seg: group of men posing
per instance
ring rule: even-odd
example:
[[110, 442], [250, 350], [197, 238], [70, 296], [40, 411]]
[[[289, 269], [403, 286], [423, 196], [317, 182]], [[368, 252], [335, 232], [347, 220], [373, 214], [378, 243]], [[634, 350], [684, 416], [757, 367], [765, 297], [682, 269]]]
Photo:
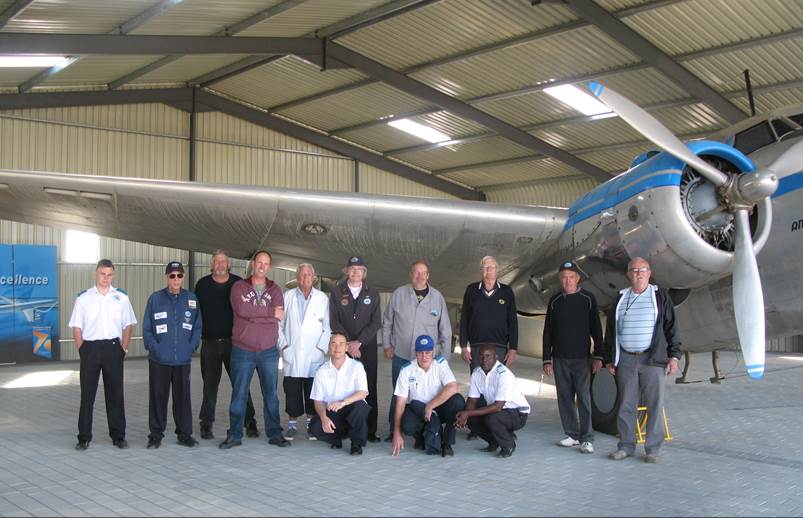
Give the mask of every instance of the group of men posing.
[[[460, 393], [448, 362], [452, 341], [451, 325], [444, 296], [430, 284], [427, 262], [417, 261], [410, 268], [410, 282], [394, 291], [382, 316], [378, 290], [366, 284], [367, 266], [361, 257], [350, 257], [344, 269], [345, 280], [335, 286], [329, 296], [314, 288], [315, 272], [311, 264], [301, 263], [296, 270], [297, 287], [284, 291], [268, 277], [273, 259], [266, 249], [253, 254], [248, 279], [231, 274], [229, 254], [221, 250], [212, 255], [211, 274], [199, 280], [193, 293], [182, 288], [184, 269], [180, 262], [169, 262], [165, 270], [166, 287], [150, 295], [143, 316], [143, 343], [149, 354], [149, 448], [160, 448], [166, 426], [167, 404], [171, 391], [178, 444], [191, 447], [199, 443], [193, 438], [190, 392], [191, 356], [200, 345], [203, 394], [200, 416], [201, 439], [213, 439], [216, 399], [223, 368], [228, 372], [232, 385], [228, 430], [221, 450], [241, 445], [243, 434], [259, 437], [249, 386], [256, 370], [263, 398], [264, 428], [270, 444], [286, 448], [297, 435], [301, 418], [306, 417], [306, 436], [311, 440], [322, 440], [338, 450], [349, 437], [351, 455], [360, 455], [367, 442], [377, 442], [377, 382], [378, 332], [382, 328], [384, 354], [392, 363], [393, 394], [388, 414], [392, 455], [399, 455], [404, 446], [403, 435], [414, 436], [415, 448], [446, 457], [454, 454], [455, 429], [465, 427], [488, 443], [484, 450], [509, 458], [516, 448], [515, 431], [524, 426], [531, 408], [508, 367], [516, 358], [518, 338], [514, 291], [497, 280], [497, 260], [487, 255], [480, 263], [482, 279], [466, 287], [460, 322], [460, 343], [463, 357], [472, 371], [466, 400]], [[565, 262], [559, 269], [562, 291], [550, 299], [544, 332], [544, 372], [555, 377], [560, 414], [566, 436], [559, 444], [592, 454], [589, 391], [590, 373], [605, 364], [618, 376], [622, 403], [619, 415], [620, 445], [610, 458], [620, 459], [632, 455], [635, 447], [635, 419], [640, 393], [651, 416], [662, 407], [663, 381], [656, 370], [676, 371], [679, 352], [672, 305], [665, 292], [649, 284], [649, 265], [638, 257], [627, 266], [631, 284], [612, 310], [604, 343], [594, 295], [579, 287], [580, 271], [575, 263]], [[81, 403], [77, 450], [86, 450], [92, 438], [92, 413], [99, 377], [103, 373], [109, 432], [115, 446], [126, 449], [122, 364], [136, 319], [127, 294], [111, 285], [115, 265], [104, 259], [97, 264], [94, 287], [78, 295], [70, 322], [81, 360]], [[663, 439], [658, 418], [649, 420], [646, 460], [655, 463]], [[288, 431], [281, 428], [277, 388], [279, 358], [282, 357]], [[579, 426], [574, 400], [579, 399]]]

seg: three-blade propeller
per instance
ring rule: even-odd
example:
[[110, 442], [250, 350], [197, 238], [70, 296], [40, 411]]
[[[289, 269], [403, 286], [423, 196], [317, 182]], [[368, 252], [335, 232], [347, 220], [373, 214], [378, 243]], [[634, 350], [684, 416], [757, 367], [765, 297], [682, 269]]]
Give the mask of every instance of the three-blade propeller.
[[726, 208], [734, 214], [736, 236], [733, 269], [733, 302], [738, 335], [748, 374], [753, 378], [761, 378], [764, 372], [765, 350], [765, 327], [763, 294], [750, 229], [748, 212], [756, 202], [772, 195], [778, 187], [777, 177], [770, 171], [758, 171], [742, 177], [735, 181], [694, 154], [673, 134], [651, 115], [624, 97], [600, 84], [592, 82], [589, 87], [593, 94], [636, 130], [665, 151], [688, 164], [718, 188], [725, 189], [737, 199], [737, 203], [728, 203]]

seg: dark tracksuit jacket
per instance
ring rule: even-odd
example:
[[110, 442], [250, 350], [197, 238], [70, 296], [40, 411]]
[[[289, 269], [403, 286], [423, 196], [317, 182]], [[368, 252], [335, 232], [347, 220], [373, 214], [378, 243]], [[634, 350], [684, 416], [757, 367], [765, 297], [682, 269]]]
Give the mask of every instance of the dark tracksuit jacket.
[[144, 347], [149, 351], [149, 358], [159, 364], [173, 366], [191, 364], [193, 352], [199, 347], [202, 333], [202, 325], [200, 308], [195, 294], [182, 288], [177, 296], [170, 294], [167, 288], [152, 293], [147, 302], [143, 319], [143, 337]]

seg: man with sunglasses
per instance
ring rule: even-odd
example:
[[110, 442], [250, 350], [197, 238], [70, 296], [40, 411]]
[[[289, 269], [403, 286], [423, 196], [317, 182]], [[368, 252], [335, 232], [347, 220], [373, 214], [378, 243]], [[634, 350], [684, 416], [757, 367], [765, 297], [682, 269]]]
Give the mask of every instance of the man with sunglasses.
[[192, 436], [192, 422], [190, 380], [192, 354], [200, 346], [202, 330], [201, 316], [196, 295], [183, 288], [184, 268], [181, 262], [171, 261], [165, 268], [166, 288], [154, 292], [148, 299], [143, 318], [143, 342], [149, 353], [149, 434], [148, 449], [160, 448], [166, 426], [167, 404], [172, 389], [173, 413], [179, 444], [190, 448], [198, 444]]
[[636, 257], [628, 263], [627, 275], [631, 286], [622, 290], [617, 301], [608, 314], [603, 350], [603, 358], [609, 372], [616, 376], [620, 405], [617, 418], [619, 437], [618, 448], [608, 456], [614, 460], [621, 460], [634, 455], [636, 439], [635, 432], [638, 407], [640, 403], [648, 408], [647, 436], [645, 446], [645, 461], [652, 464], [659, 463], [659, 454], [664, 438], [662, 414], [665, 376], [676, 373], [681, 352], [681, 345], [675, 323], [674, 307], [667, 290], [649, 283], [651, 271], [649, 263], [641, 257]]

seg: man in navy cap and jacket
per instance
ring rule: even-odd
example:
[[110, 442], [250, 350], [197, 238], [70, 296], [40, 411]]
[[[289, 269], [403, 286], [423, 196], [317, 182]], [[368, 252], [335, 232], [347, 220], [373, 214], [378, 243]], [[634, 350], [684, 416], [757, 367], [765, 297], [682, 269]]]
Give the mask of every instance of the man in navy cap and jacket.
[[192, 422], [190, 380], [192, 354], [200, 346], [202, 330], [201, 317], [196, 295], [182, 288], [184, 268], [181, 262], [174, 261], [167, 264], [165, 272], [167, 287], [153, 293], [148, 299], [143, 319], [143, 343], [149, 354], [149, 440], [146, 448], [159, 448], [166, 428], [167, 403], [172, 387], [173, 413], [179, 444], [190, 448], [198, 444], [192, 436]]

